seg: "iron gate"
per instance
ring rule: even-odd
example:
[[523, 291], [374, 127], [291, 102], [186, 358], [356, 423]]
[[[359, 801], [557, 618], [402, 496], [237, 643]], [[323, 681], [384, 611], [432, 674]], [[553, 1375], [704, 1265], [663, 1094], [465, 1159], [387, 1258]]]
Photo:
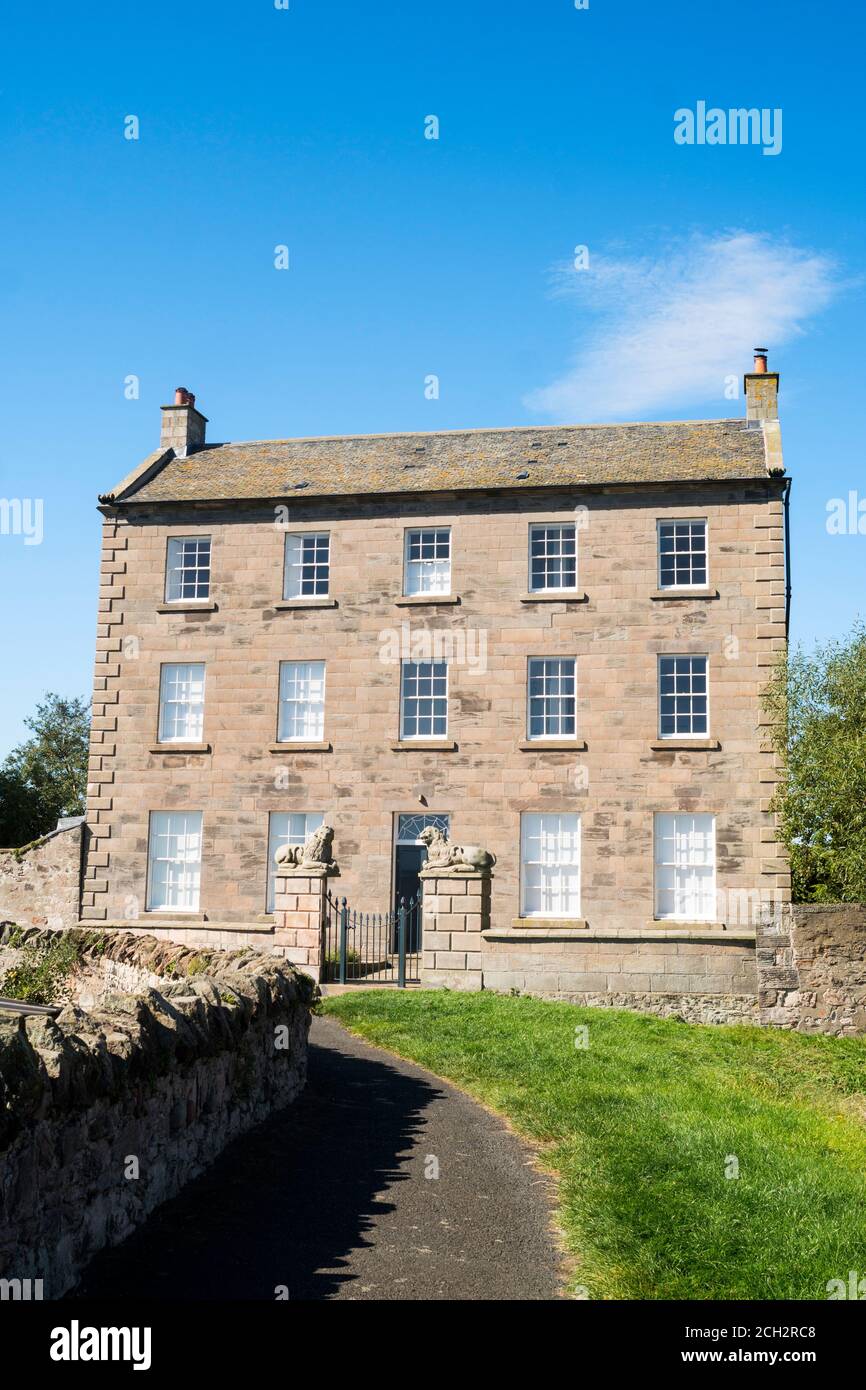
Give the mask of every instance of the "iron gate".
[[322, 980], [344, 984], [392, 983], [400, 987], [420, 982], [422, 938], [422, 894], [420, 888], [417, 896], [408, 900], [401, 898], [397, 910], [383, 914], [365, 913], [349, 908], [346, 898], [338, 899], [328, 893], [324, 907]]

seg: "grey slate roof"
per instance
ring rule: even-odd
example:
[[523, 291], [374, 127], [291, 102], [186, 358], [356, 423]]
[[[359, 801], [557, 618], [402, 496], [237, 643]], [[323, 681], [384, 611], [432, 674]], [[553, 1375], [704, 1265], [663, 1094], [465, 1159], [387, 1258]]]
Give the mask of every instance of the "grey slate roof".
[[171, 451], [153, 454], [101, 501], [164, 502], [285, 498], [294, 494], [307, 496], [404, 493], [556, 486], [767, 478], [763, 430], [736, 420], [565, 426], [329, 437], [208, 445], [186, 457], [175, 457]]

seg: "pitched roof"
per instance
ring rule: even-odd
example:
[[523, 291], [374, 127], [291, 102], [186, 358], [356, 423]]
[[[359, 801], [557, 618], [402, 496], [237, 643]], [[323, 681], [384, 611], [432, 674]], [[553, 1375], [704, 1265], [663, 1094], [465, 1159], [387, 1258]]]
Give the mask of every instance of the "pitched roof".
[[296, 493], [308, 496], [405, 493], [556, 486], [767, 478], [764, 431], [737, 420], [537, 427], [309, 438], [207, 445], [187, 457], [154, 454], [101, 501], [142, 503], [283, 498]]

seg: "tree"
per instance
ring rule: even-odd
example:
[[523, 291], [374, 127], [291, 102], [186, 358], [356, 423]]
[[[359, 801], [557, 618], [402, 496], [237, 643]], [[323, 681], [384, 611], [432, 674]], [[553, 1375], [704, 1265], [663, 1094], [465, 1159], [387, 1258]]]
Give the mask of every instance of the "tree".
[[866, 901], [866, 627], [858, 622], [847, 639], [818, 647], [811, 656], [797, 649], [777, 670], [765, 695], [766, 706], [772, 729], [773, 744], [784, 766], [773, 805], [780, 818], [781, 833], [790, 855], [794, 901]]
[[87, 777], [89, 730], [89, 702], [79, 698], [68, 699], [49, 692], [25, 723], [33, 736], [14, 749], [0, 766], [0, 844], [6, 847], [18, 847], [54, 829], [59, 816], [83, 814]]

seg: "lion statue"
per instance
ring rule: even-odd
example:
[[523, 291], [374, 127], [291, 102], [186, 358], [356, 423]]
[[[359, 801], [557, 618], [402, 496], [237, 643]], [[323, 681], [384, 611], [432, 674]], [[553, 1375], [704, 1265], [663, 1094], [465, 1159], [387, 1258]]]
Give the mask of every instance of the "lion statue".
[[323, 824], [311, 833], [302, 846], [283, 845], [276, 852], [274, 857], [277, 867], [335, 867], [332, 850], [334, 831], [332, 827]]
[[420, 839], [427, 847], [427, 859], [424, 868], [453, 868], [459, 871], [489, 871], [496, 864], [496, 855], [480, 846], [474, 845], [459, 846], [450, 843], [445, 832], [437, 827], [428, 825], [421, 833]]

